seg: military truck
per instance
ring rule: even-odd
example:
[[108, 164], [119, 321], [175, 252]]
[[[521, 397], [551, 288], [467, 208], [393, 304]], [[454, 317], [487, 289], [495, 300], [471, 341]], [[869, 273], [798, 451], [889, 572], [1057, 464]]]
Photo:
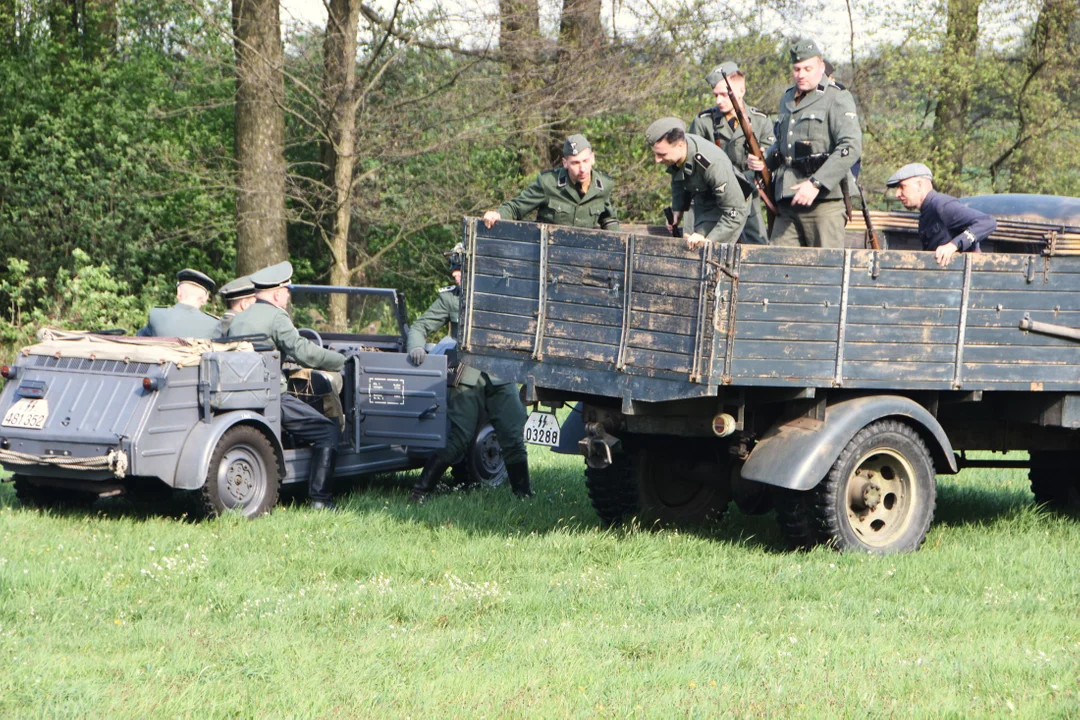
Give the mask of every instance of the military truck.
[[[260, 337], [225, 342], [42, 331], [38, 343], [22, 350], [14, 362], [0, 368], [6, 382], [0, 396], [0, 464], [10, 471], [20, 500], [45, 507], [86, 506], [100, 497], [153, 492], [160, 488], [198, 491], [209, 515], [234, 511], [253, 518], [270, 510], [278, 501], [281, 487], [306, 482], [311, 449], [296, 445], [281, 426], [280, 406], [282, 357]], [[447, 357], [432, 353], [419, 368], [410, 364], [404, 351], [407, 331], [404, 299], [393, 289], [292, 286], [294, 310], [303, 335], [347, 356], [339, 385], [321, 373], [285, 366], [289, 390], [340, 421], [344, 430], [334, 477], [340, 478], [420, 467], [430, 452], [444, 444], [446, 432]], [[493, 482], [504, 468], [489, 425], [478, 432], [468, 469], [477, 481]], [[348, 321], [338, 328], [328, 321], [330, 296], [344, 294]]]
[[[502, 221], [489, 228], [469, 217], [463, 224], [466, 252], [459, 340], [467, 363], [523, 384], [525, 401], [536, 405], [526, 429], [526, 440], [582, 452], [585, 458], [585, 479], [594, 509], [609, 524], [635, 515], [647, 521], [699, 522], [720, 515], [732, 500], [746, 513], [774, 510], [784, 532], [796, 548], [828, 542], [838, 548], [882, 552], [917, 550], [926, 536], [935, 511], [936, 476], [969, 467], [1028, 467], [1036, 500], [1060, 507], [1080, 507], [1080, 330], [1080, 257], [1071, 256], [1080, 237], [1080, 200], [1066, 214], [1020, 227], [1005, 223], [983, 252], [958, 255], [946, 269], [936, 266], [933, 253], [911, 249], [911, 223], [887, 230], [893, 249], [822, 249], [717, 244], [692, 251], [673, 237], [585, 230]], [[972, 459], [970, 451], [1028, 451], [1030, 460], [997, 455]], [[574, 401], [578, 404], [565, 428], [551, 411]]]

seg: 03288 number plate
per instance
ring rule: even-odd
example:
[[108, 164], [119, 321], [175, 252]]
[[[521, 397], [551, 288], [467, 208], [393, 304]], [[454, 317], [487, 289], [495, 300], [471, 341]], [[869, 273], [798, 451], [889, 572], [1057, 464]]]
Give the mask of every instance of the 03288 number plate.
[[524, 428], [524, 440], [528, 443], [554, 447], [559, 445], [560, 435], [560, 423], [554, 414], [542, 412], [531, 412]]

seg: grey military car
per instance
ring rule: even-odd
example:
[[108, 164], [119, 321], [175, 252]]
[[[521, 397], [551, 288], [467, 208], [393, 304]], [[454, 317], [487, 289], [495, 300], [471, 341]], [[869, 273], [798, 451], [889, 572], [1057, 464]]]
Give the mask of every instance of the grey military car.
[[[444, 444], [446, 431], [447, 357], [432, 353], [419, 368], [410, 364], [404, 351], [406, 330], [404, 300], [396, 290], [388, 289], [293, 286], [294, 315], [303, 335], [347, 356], [339, 383], [316, 372], [290, 367], [261, 336], [226, 342], [172, 338], [143, 338], [42, 330], [37, 344], [23, 349], [13, 363], [0, 368], [6, 381], [0, 396], [0, 464], [12, 473], [19, 499], [43, 507], [84, 506], [101, 497], [167, 488], [199, 491], [208, 514], [234, 511], [253, 518], [275, 507], [282, 486], [307, 481], [310, 449], [296, 445], [282, 429], [279, 404], [282, 372], [288, 377], [288, 389], [340, 422], [344, 431], [335, 474], [339, 478], [420, 467], [430, 452]], [[502, 473], [501, 457], [490, 426], [479, 431], [467, 468], [474, 480], [489, 481]], [[335, 294], [339, 312], [345, 307], [345, 322], [328, 320]]]

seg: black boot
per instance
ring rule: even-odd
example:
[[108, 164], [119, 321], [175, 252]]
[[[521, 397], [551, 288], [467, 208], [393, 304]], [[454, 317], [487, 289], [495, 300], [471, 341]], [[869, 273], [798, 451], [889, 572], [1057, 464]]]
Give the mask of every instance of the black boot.
[[519, 497], [531, 497], [533, 494], [531, 490], [528, 462], [524, 461], [521, 462], [507, 464], [506, 468], [511, 488], [514, 494]]
[[436, 486], [450, 465], [432, 455], [427, 461], [417, 481], [408, 497], [408, 502], [422, 504], [429, 494], [435, 490]]
[[332, 479], [336, 456], [336, 449], [332, 447], [315, 447], [312, 452], [309, 476], [309, 486], [308, 491], [311, 507], [318, 510], [331, 510], [336, 507], [333, 501]]

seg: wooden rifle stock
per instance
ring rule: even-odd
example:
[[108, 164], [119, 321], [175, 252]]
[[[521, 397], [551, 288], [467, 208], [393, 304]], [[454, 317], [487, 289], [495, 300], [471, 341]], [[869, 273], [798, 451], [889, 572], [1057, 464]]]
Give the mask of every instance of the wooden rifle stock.
[[866, 202], [863, 190], [861, 183], [856, 183], [860, 198], [862, 207], [862, 213], [867, 232], [868, 244], [871, 249], [880, 250], [884, 248], [884, 244], [880, 240], [880, 236], [878, 232], [874, 227], [870, 212]]
[[[752, 126], [742, 109], [730, 83], [727, 73], [721, 70], [737, 120], [744, 134], [750, 153], [765, 163], [765, 156], [753, 131]], [[767, 165], [757, 175], [755, 184], [759, 195], [765, 204], [768, 217], [768, 227], [770, 234], [777, 211], [773, 199], [773, 180], [771, 172]]]

